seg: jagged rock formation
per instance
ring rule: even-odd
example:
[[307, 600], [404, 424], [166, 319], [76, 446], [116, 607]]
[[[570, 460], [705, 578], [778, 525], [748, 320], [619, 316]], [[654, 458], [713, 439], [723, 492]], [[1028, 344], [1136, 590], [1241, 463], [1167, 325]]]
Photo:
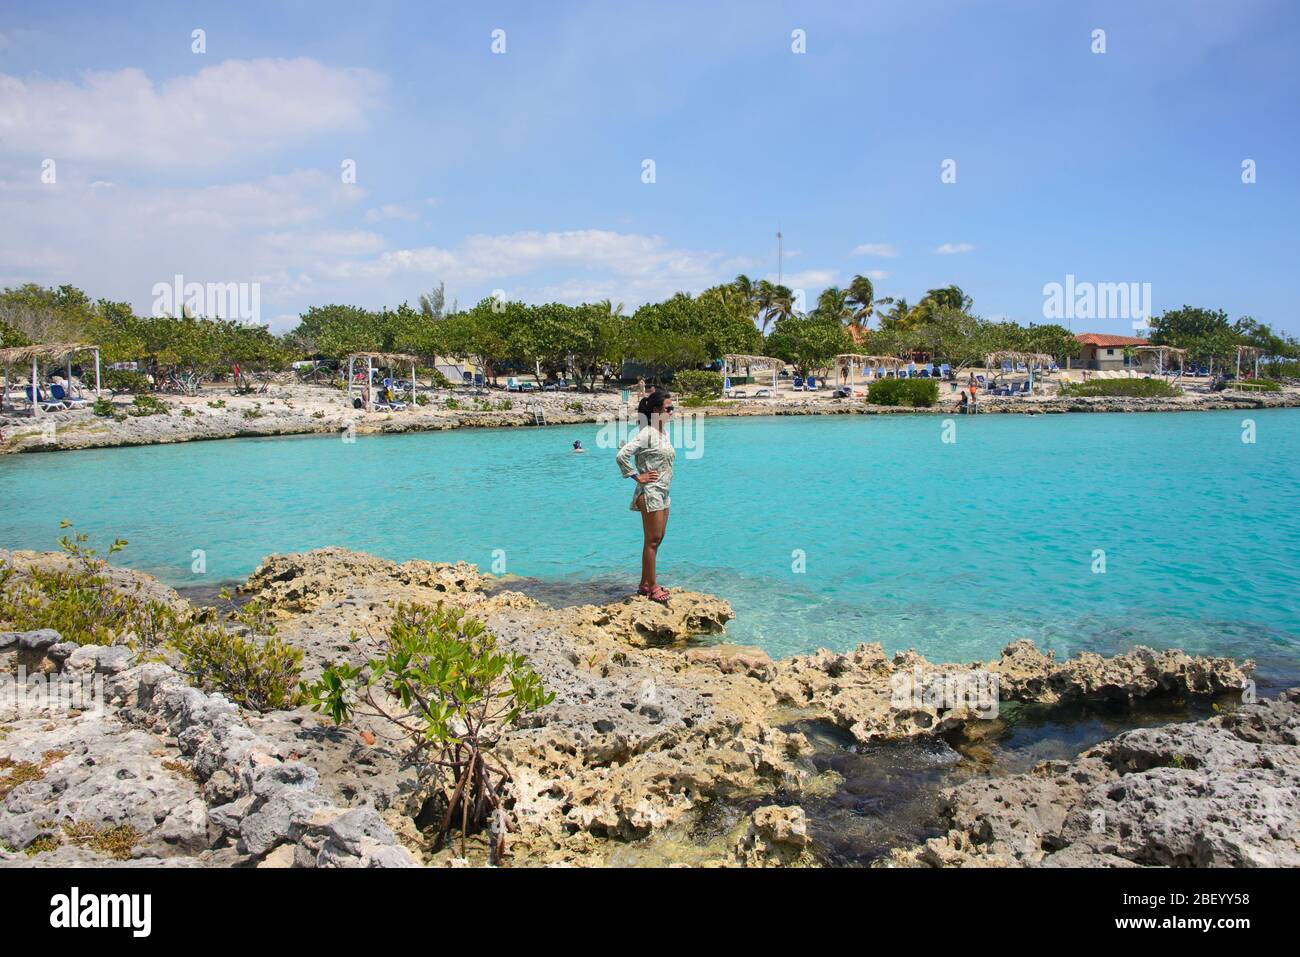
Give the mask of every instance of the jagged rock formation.
[[[394, 562], [338, 549], [268, 557], [240, 590], [275, 614], [278, 638], [304, 651], [304, 677], [310, 681], [332, 661], [359, 663], [381, 651], [397, 602], [447, 602], [484, 619], [500, 645], [523, 655], [556, 699], [505, 733], [496, 750], [513, 775], [506, 802], [519, 830], [509, 836], [509, 858], [516, 864], [673, 862], [720, 865], [805, 864], [815, 860], [800, 808], [763, 806], [710, 844], [679, 855], [680, 837], [704, 808], [794, 797], [815, 784], [808, 740], [788, 728], [793, 716], [830, 720], [863, 741], [932, 737], [981, 719], [999, 699], [1042, 702], [1216, 693], [1240, 687], [1247, 666], [1143, 648], [1111, 659], [1085, 654], [1062, 663], [1020, 642], [986, 665], [933, 665], [912, 651], [887, 658], [878, 644], [775, 661], [759, 650], [718, 644], [686, 646], [692, 636], [721, 630], [732, 609], [713, 597], [675, 591], [667, 608], [636, 597], [602, 605], [551, 610], [516, 592], [484, 590], [491, 580], [466, 563]], [[193, 688], [163, 663], [132, 666], [127, 648], [76, 647], [50, 634], [0, 635], [0, 674], [20, 660], [66, 683], [97, 676], [108, 684], [107, 712], [13, 717], [0, 702], [0, 795], [0, 862], [22, 864], [121, 859], [204, 865], [315, 866], [462, 865], [458, 847], [434, 851], [421, 831], [429, 797], [386, 728], [365, 719], [339, 729], [305, 709], [256, 714]], [[1066, 777], [1040, 776], [1023, 792], [1039, 796], [1035, 833], [1063, 833], [1066, 811], [1077, 802]], [[1032, 842], [996, 844], [989, 861], [1033, 863]], [[973, 843], [954, 812], [951, 844], [927, 852], [935, 862]], [[127, 574], [116, 586], [133, 589], [144, 576]], [[1245, 797], [1245, 790], [1220, 796], [1224, 807]], [[483, 860], [481, 840], [469, 858]]]
[[949, 833], [912, 850], [895, 852], [896, 863], [938, 866], [1067, 866], [1294, 867], [1300, 865], [1300, 689], [1290, 689], [1279, 698], [1246, 705], [1208, 720], [1127, 731], [1085, 752], [1072, 762], [1044, 762], [1025, 775], [967, 783], [947, 793], [944, 813]]

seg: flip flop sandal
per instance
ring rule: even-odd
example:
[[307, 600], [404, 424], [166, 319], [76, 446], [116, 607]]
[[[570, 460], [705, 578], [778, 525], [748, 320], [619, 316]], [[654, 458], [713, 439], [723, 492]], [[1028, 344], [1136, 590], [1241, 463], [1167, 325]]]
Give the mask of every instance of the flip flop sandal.
[[669, 600], [670, 594], [667, 589], [657, 585], [648, 595], [651, 600], [667, 606]]

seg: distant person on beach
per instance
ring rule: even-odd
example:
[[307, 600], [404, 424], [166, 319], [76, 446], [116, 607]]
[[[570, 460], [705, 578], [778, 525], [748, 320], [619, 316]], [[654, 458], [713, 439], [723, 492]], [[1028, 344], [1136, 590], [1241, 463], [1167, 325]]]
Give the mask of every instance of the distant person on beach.
[[647, 392], [646, 382], [643, 376], [638, 376], [636, 383], [637, 394], [639, 398], [646, 396]]
[[970, 373], [968, 383], [970, 411], [975, 411], [977, 399], [977, 393], [978, 385], [974, 373]]
[[960, 412], [964, 414], [968, 413], [970, 408], [970, 399], [967, 392], [963, 390], [960, 394]]
[[636, 483], [630, 508], [641, 513], [643, 531], [642, 570], [638, 594], [667, 606], [669, 593], [656, 582], [657, 550], [665, 536], [670, 504], [669, 496], [675, 453], [665, 428], [674, 410], [674, 403], [670, 393], [658, 389], [642, 398], [638, 405], [639, 431], [617, 454], [616, 461], [624, 477], [632, 477]]

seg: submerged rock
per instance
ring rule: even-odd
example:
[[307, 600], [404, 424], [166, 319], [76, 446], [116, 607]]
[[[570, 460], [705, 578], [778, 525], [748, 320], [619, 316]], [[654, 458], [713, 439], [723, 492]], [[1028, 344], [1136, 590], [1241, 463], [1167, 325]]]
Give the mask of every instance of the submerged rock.
[[1071, 762], [1044, 762], [1025, 775], [966, 783], [945, 794], [946, 835], [894, 855], [898, 863], [938, 866], [1063, 866], [1300, 867], [1300, 688], [1285, 691], [1280, 698], [1246, 705], [1204, 721], [1133, 730], [1097, 745]]

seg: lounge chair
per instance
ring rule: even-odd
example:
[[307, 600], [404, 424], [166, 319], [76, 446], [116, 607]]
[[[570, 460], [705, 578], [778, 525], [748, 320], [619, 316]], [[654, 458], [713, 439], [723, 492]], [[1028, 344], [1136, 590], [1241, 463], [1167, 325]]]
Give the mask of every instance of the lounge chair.
[[988, 387], [985, 376], [981, 375], [975, 375], [977, 385], [980, 390], [986, 390]]
[[804, 388], [804, 381], [803, 377], [797, 375], [793, 378], [792, 387], [794, 391], [802, 391]]
[[748, 393], [744, 390], [733, 389], [726, 393], [727, 397], [734, 398], [746, 398]]
[[950, 365], [947, 363], [942, 363], [939, 368], [940, 377], [946, 380], [951, 379], [952, 371]]
[[68, 395], [63, 386], [56, 383], [51, 385], [50, 390], [51, 397], [54, 401], [62, 403], [67, 407], [73, 409], [85, 408], [88, 403], [85, 399]]
[[818, 387], [816, 379], [814, 376], [808, 376], [805, 385], [805, 391], [816, 391]]
[[767, 387], [763, 387], [756, 390], [754, 394], [754, 398], [762, 398], [771, 397], [772, 393], [771, 389]]
[[52, 399], [43, 398], [39, 391], [29, 385], [24, 388], [24, 393], [30, 404], [37, 405], [44, 411], [62, 411], [67, 409], [68, 407], [64, 402]]
[[519, 383], [515, 377], [511, 376], [507, 380], [506, 388], [508, 392], [516, 391], [520, 391], [520, 387]]

